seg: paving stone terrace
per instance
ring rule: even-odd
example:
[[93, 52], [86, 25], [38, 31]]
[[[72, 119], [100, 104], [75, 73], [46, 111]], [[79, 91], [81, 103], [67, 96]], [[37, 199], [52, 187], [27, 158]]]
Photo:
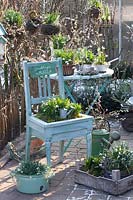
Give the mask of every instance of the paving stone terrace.
[[[16, 189], [14, 180], [10, 177], [10, 171], [15, 168], [15, 167], [18, 163], [17, 162], [13, 160], [8, 163], [4, 168], [0, 170], [0, 200], [133, 200], [133, 190], [119, 196], [113, 196], [103, 192], [94, 190], [95, 189], [90, 188], [80, 185], [74, 183], [74, 171], [76, 167], [77, 160], [82, 160], [84, 159], [86, 150], [85, 141], [83, 138], [78, 138], [80, 139], [73, 140], [70, 146], [65, 154], [64, 160], [62, 164], [58, 164], [53, 167], [55, 174], [50, 183], [49, 189], [47, 192], [39, 194], [33, 195], [23, 194], [17, 191]], [[131, 133], [126, 132], [119, 126], [120, 124], [113, 122], [112, 127], [120, 131], [121, 135], [121, 140], [125, 140], [129, 145], [132, 150], [133, 150], [133, 132]], [[55, 164], [57, 160], [57, 156], [58, 144], [55, 143], [52, 147], [52, 158], [53, 164]], [[46, 161], [46, 157], [40, 160], [44, 163]]]

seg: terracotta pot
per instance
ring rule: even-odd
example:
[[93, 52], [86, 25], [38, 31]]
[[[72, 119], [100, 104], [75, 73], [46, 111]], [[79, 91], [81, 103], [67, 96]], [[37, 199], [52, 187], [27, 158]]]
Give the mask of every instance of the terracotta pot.
[[37, 138], [35, 140], [34, 138], [31, 142], [30, 149], [31, 153], [32, 153], [40, 149], [40, 148], [44, 142], [45, 141], [40, 140], [42, 139]]
[[72, 64], [68, 65], [64, 65], [63, 63], [63, 75], [66, 76], [73, 75], [74, 73], [74, 66]]

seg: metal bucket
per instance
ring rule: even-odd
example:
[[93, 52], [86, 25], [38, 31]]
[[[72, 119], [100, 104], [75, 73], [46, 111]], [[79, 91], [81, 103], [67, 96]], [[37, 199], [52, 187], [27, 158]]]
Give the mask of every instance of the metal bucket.
[[46, 191], [48, 188], [48, 179], [46, 179], [44, 175], [34, 175], [30, 176], [24, 175], [16, 174], [12, 176], [15, 178], [16, 186], [18, 191], [23, 193], [32, 194], [40, 193]]

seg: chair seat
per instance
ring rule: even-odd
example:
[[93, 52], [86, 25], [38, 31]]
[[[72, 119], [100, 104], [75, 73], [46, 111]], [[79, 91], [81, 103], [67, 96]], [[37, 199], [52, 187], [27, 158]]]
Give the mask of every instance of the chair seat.
[[30, 128], [31, 126], [33, 135], [41, 138], [42, 139], [46, 140], [50, 138], [51, 138], [51, 142], [59, 141], [64, 140], [70, 139], [87, 135], [88, 131], [90, 131], [92, 128], [92, 123], [93, 119], [91, 116], [85, 115], [82, 114], [81, 117], [74, 119], [72, 119], [60, 121], [48, 123], [36, 118], [37, 117], [33, 116], [29, 117], [29, 126]]

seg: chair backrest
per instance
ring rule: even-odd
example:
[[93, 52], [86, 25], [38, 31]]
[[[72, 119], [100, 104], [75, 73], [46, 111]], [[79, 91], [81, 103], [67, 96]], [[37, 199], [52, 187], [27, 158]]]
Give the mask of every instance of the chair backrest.
[[[58, 87], [58, 92], [60, 97], [63, 98], [65, 98], [64, 89], [64, 82], [62, 68], [62, 62], [61, 58], [56, 60], [40, 62], [29, 62], [25, 61], [23, 62], [24, 82], [25, 97], [26, 105], [26, 115], [28, 115], [28, 116], [32, 114], [32, 105], [34, 105], [39, 104], [48, 99], [52, 98], [56, 96], [57, 89]], [[57, 73], [58, 80], [57, 83], [53, 82], [50, 78], [50, 75], [56, 73]], [[56, 83], [56, 93], [53, 89], [53, 87]], [[36, 91], [36, 92], [34, 91], [35, 89]], [[35, 94], [35, 95], [32, 94], [36, 93]]]

